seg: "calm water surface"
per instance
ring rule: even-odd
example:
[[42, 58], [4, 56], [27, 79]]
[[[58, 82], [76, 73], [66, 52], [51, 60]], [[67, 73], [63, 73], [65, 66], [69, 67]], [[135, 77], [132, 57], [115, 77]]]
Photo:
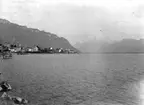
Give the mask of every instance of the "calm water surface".
[[[57, 87], [62, 86], [69, 87], [74, 91], [76, 91], [76, 89], [81, 89], [84, 95], [88, 94], [88, 92], [98, 90], [100, 86], [105, 86], [109, 81], [103, 80], [103, 76], [100, 74], [107, 74], [108, 79], [110, 79], [112, 85], [115, 85], [110, 87], [107, 93], [108, 97], [113, 97], [119, 96], [118, 100], [119, 99], [123, 100], [120, 102], [124, 102], [128, 101], [121, 97], [130, 98], [131, 98], [131, 100], [127, 102], [129, 103], [133, 100], [137, 100], [144, 97], [143, 92], [144, 92], [143, 88], [144, 88], [143, 82], [144, 60], [144, 55], [142, 54], [96, 54], [62, 55], [64, 54], [57, 55], [53, 54], [55, 55], [33, 55], [15, 56], [10, 60], [4, 60], [0, 65], [1, 70], [4, 74], [4, 79], [6, 79], [13, 85], [15, 92], [12, 92], [12, 94], [22, 95], [34, 101], [33, 102], [33, 103], [37, 101], [34, 100], [40, 96], [44, 96], [40, 99], [42, 100], [46, 99], [44, 97], [49, 97], [48, 92], [52, 91], [49, 89], [52, 85], [53, 86], [58, 89], [60, 89]], [[131, 97], [125, 96], [127, 95], [121, 96], [120, 97], [120, 93], [115, 90], [120, 87], [121, 83], [122, 84], [120, 80], [115, 81], [113, 81], [113, 77], [115, 80], [118, 78], [116, 77], [121, 78], [127, 81], [127, 77], [124, 76], [128, 76], [135, 79], [135, 81], [123, 83], [123, 87], [127, 86], [127, 93]], [[92, 94], [94, 100], [98, 99], [97, 98], [96, 94]], [[143, 105], [144, 103], [142, 102], [141, 101], [141, 105]], [[142, 75], [137, 75], [137, 73], [141, 74]], [[95, 82], [98, 85], [94, 85]], [[113, 71], [117, 71], [118, 72], [113, 72]], [[61, 90], [59, 91], [63, 91], [65, 90]], [[118, 74], [113, 74], [116, 73]], [[130, 88], [133, 87], [135, 88]], [[113, 90], [114, 92], [111, 91]]]

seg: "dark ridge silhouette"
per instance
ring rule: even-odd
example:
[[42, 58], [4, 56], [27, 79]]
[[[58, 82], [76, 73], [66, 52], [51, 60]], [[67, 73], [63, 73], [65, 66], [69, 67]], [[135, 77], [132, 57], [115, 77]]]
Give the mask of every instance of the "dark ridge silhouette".
[[59, 48], [70, 49], [78, 51], [78, 50], [71, 45], [68, 40], [62, 37], [58, 37], [57, 35], [47, 32], [38, 30], [38, 29], [29, 28], [25, 26], [21, 26], [17, 24], [9, 22], [9, 21], [4, 19], [0, 19], [0, 43], [8, 42], [11, 43], [18, 42], [24, 46], [32, 46], [37, 45], [44, 48], [50, 48], [48, 47]]

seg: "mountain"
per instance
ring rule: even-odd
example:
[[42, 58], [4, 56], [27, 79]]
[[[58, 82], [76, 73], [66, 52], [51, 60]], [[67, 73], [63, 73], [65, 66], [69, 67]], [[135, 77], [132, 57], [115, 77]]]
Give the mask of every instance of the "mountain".
[[17, 25], [19, 24], [12, 23], [9, 21], [5, 19], [0, 19], [0, 43], [7, 42], [13, 43], [14, 42], [19, 42], [21, 44], [25, 46], [30, 46], [39, 45], [40, 47], [47, 48], [49, 47], [58, 48], [70, 49], [78, 51], [78, 50], [71, 45], [68, 40], [62, 37], [58, 37], [58, 36], [49, 32], [41, 31], [37, 29], [29, 28], [25, 26]]
[[106, 47], [102, 49], [102, 52], [106, 52], [119, 53], [144, 53], [144, 39], [138, 39], [140, 40], [132, 39], [124, 39], [118, 42], [116, 42], [112, 44], [110, 44]]
[[81, 43], [77, 43], [73, 46], [76, 46], [74, 47], [78, 49], [82, 52], [101, 52], [101, 50], [105, 45], [106, 47], [107, 43], [103, 41], [88, 41]]
[[110, 43], [102, 41], [94, 41], [76, 44], [75, 47], [81, 51], [84, 52], [100, 53], [144, 53], [144, 39], [138, 39], [140, 40], [132, 39], [121, 39], [123, 40], [112, 42], [114, 43]]

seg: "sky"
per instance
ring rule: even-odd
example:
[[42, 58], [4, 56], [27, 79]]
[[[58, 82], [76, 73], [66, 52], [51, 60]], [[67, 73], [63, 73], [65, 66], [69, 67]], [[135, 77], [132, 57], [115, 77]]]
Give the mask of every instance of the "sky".
[[137, 39], [140, 38], [144, 38], [144, 1], [142, 0], [0, 0], [0, 17], [3, 18], [7, 19], [12, 22], [17, 23], [21, 25], [25, 25], [29, 27], [38, 28], [38, 29], [57, 34], [58, 36], [67, 38], [70, 42], [72, 44], [79, 42], [95, 40], [104, 40], [109, 41], [118, 40], [124, 38], [133, 38]]

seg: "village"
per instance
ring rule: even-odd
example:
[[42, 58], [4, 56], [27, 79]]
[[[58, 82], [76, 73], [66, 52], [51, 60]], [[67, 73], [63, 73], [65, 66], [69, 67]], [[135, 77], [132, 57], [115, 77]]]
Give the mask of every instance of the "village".
[[4, 52], [9, 51], [12, 53], [15, 53], [19, 55], [28, 54], [37, 54], [35, 53], [39, 54], [37, 53], [44, 54], [73, 54], [78, 53], [78, 52], [71, 49], [56, 48], [55, 49], [52, 47], [44, 48], [37, 46], [39, 45], [31, 46], [32, 47], [28, 46], [22, 46], [22, 45], [18, 43], [14, 44], [12, 44], [5, 42], [4, 44], [0, 44], [0, 52]]

